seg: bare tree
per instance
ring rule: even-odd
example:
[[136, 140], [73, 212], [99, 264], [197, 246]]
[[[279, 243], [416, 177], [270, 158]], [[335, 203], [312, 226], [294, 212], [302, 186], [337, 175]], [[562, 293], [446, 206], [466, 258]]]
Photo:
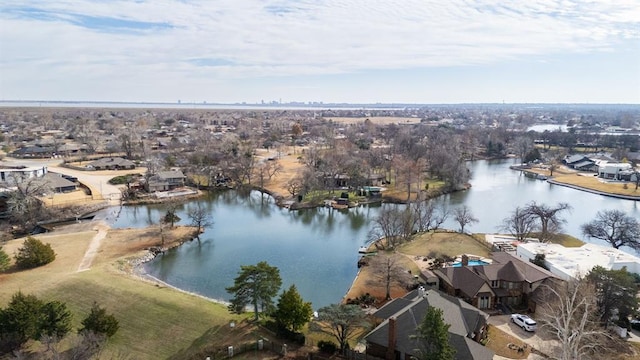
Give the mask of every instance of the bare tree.
[[53, 192], [50, 183], [42, 178], [22, 176], [14, 176], [7, 181], [14, 191], [8, 192], [7, 207], [7, 211], [10, 217], [11, 222], [22, 226], [24, 230], [28, 230], [48, 214], [47, 210], [39, 197]]
[[571, 206], [567, 203], [558, 203], [555, 207], [551, 207], [545, 204], [538, 204], [534, 201], [526, 205], [525, 212], [530, 213], [531, 215], [536, 217], [539, 222], [540, 230], [540, 239], [544, 241], [549, 239], [561, 229], [561, 225], [567, 221], [560, 217], [560, 212], [571, 210]]
[[462, 205], [462, 206], [455, 208], [453, 212], [454, 219], [457, 221], [460, 226], [460, 233], [464, 233], [464, 227], [472, 223], [476, 223], [480, 220], [473, 216], [471, 209], [466, 205]]
[[391, 254], [380, 254], [371, 258], [371, 260], [368, 264], [373, 270], [372, 272], [376, 278], [370, 281], [370, 285], [378, 285], [381, 281], [384, 285], [386, 291], [385, 300], [391, 300], [391, 286], [399, 286], [406, 287], [412, 283], [412, 277], [408, 271], [399, 264], [399, 257], [403, 255]]
[[[372, 232], [377, 236], [372, 236], [376, 240], [383, 238], [386, 242], [388, 248], [393, 248], [399, 244], [403, 230], [402, 211], [394, 206], [388, 206], [382, 210], [374, 221]], [[376, 246], [378, 246], [380, 242], [376, 242]]]
[[634, 217], [627, 215], [622, 210], [610, 210], [598, 211], [596, 218], [590, 222], [581, 225], [582, 233], [586, 236], [606, 241], [617, 249], [623, 246], [627, 246], [636, 249], [640, 249], [640, 223]]
[[432, 227], [432, 223], [434, 219], [436, 212], [436, 202], [429, 199], [425, 199], [420, 201], [412, 202], [410, 205], [411, 208], [415, 217], [416, 225], [419, 232], [428, 231]]
[[507, 232], [521, 241], [529, 237], [536, 227], [536, 219], [531, 213], [520, 207], [516, 207], [509, 217], [503, 219], [502, 224], [499, 229]]
[[433, 217], [433, 221], [431, 226], [434, 231], [439, 229], [442, 225], [448, 218], [451, 214], [451, 212], [444, 200], [441, 200], [436, 206], [436, 211]]
[[514, 146], [514, 150], [517, 156], [523, 161], [526, 156], [534, 147], [534, 143], [532, 139], [528, 137], [524, 136], [519, 136], [515, 141]]
[[206, 228], [214, 224], [210, 214], [209, 210], [204, 207], [199, 203], [195, 206], [191, 206], [188, 210], [187, 215], [191, 220], [191, 225], [197, 227], [196, 232], [198, 239], [201, 232]]
[[583, 279], [559, 282], [550, 285], [543, 285], [541, 296], [538, 307], [539, 320], [542, 330], [547, 330], [560, 343], [554, 349], [550, 349], [549, 354], [553, 359], [568, 360], [606, 358], [602, 356], [608, 353], [608, 343], [614, 339], [606, 329], [600, 327], [596, 294], [593, 286]]

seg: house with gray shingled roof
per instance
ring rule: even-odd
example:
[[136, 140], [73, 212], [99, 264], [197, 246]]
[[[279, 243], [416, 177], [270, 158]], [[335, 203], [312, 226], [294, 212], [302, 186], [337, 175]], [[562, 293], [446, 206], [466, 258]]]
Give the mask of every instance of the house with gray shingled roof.
[[372, 315], [381, 322], [377, 327], [364, 337], [366, 344], [366, 355], [389, 360], [409, 360], [415, 358], [420, 345], [415, 337], [418, 325], [422, 322], [429, 306], [442, 310], [444, 323], [449, 324], [449, 343], [456, 349], [455, 360], [485, 360], [493, 358], [494, 352], [479, 343], [486, 333], [488, 315], [460, 299], [432, 289], [428, 290], [422, 288], [411, 292], [402, 298], [396, 299], [386, 304]]

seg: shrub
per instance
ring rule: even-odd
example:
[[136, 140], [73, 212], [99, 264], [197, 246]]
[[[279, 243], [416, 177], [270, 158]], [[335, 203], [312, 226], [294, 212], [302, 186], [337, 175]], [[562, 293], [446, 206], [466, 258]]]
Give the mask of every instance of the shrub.
[[320, 340], [318, 343], [318, 347], [321, 352], [332, 354], [336, 352], [338, 350], [338, 346], [334, 343], [330, 341]]
[[39, 240], [29, 236], [24, 242], [22, 247], [20, 248], [15, 256], [16, 266], [21, 269], [29, 269], [45, 265], [55, 260], [56, 255], [55, 253], [49, 244], [44, 244]]
[[91, 332], [97, 334], [102, 334], [108, 337], [113, 336], [119, 328], [119, 324], [116, 318], [112, 315], [106, 313], [106, 309], [102, 308], [98, 304], [94, 302], [90, 314], [80, 323], [84, 326], [79, 330], [81, 333], [86, 332]]
[[8, 269], [10, 265], [10, 259], [9, 255], [5, 252], [1, 246], [0, 247], [0, 272], [4, 271]]
[[124, 185], [129, 183], [133, 181], [133, 175], [129, 174], [130, 175], [125, 175], [117, 176], [109, 180], [108, 183], [112, 185]]

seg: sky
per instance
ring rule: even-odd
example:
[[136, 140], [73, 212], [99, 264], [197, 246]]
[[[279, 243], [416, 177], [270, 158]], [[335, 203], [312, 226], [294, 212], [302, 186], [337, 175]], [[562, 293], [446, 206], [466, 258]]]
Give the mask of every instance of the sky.
[[329, 0], [153, 0], [121, 1], [91, 0], [1, 0], [0, 5], [0, 100], [12, 100], [237, 103], [243, 102], [406, 103], [640, 103], [640, 0]]

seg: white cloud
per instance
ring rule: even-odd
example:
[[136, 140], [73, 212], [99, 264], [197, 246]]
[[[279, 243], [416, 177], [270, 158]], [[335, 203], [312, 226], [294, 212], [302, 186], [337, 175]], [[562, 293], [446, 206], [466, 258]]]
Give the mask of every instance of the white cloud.
[[[13, 93], [6, 88], [42, 78], [108, 82], [125, 75], [133, 82], [150, 81], [155, 77], [175, 79], [226, 79], [307, 75], [342, 74], [368, 70], [403, 69], [488, 64], [530, 56], [543, 57], [555, 54], [607, 51], [623, 40], [640, 40], [640, 3], [632, 0], [602, 1], [533, 0], [512, 2], [497, 1], [353, 0], [294, 0], [144, 1], [4, 1], [0, 8], [2, 54], [0, 58], [4, 97]], [[123, 24], [141, 24], [137, 30], [123, 29]], [[113, 28], [113, 18], [123, 22]]]

